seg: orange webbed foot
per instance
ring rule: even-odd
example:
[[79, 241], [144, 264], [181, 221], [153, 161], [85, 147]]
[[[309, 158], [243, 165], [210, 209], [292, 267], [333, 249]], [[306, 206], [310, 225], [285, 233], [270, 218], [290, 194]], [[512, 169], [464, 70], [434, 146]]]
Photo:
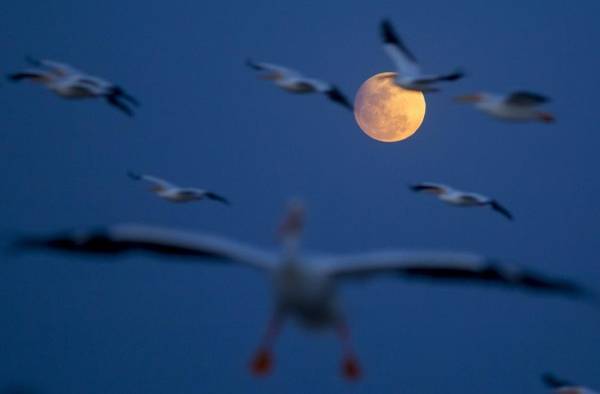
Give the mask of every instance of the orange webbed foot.
[[354, 356], [348, 356], [343, 359], [342, 365], [342, 373], [345, 378], [349, 380], [358, 380], [361, 376], [361, 370], [358, 361]]
[[250, 366], [252, 373], [256, 376], [264, 376], [270, 373], [272, 369], [273, 363], [273, 358], [271, 352], [267, 350], [263, 349], [258, 352], [252, 362]]

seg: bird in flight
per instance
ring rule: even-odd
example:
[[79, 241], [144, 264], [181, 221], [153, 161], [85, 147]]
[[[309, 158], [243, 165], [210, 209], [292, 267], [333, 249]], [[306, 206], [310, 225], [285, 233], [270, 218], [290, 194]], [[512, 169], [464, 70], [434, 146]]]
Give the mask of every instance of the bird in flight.
[[8, 79], [15, 82], [26, 80], [41, 84], [53, 92], [62, 97], [70, 99], [99, 98], [103, 98], [112, 106], [118, 109], [129, 116], [133, 116], [133, 112], [129, 105], [139, 106], [139, 102], [120, 87], [106, 80], [83, 72], [67, 64], [57, 62], [49, 60], [39, 60], [27, 57], [27, 61], [35, 68], [29, 68], [9, 75]]
[[229, 200], [222, 196], [216, 193], [202, 189], [196, 188], [180, 187], [160, 178], [151, 175], [139, 174], [129, 171], [128, 176], [132, 179], [138, 181], [144, 181], [150, 183], [152, 186], [150, 190], [155, 193], [159, 197], [171, 202], [175, 202], [179, 203], [197, 201], [205, 199], [216, 201], [226, 205], [230, 205]]
[[407, 47], [395, 31], [390, 21], [384, 20], [381, 24], [381, 32], [384, 50], [394, 63], [396, 70], [395, 83], [404, 89], [420, 91], [425, 93], [438, 91], [436, 84], [440, 82], [457, 80], [463, 77], [464, 73], [458, 70], [451, 73], [434, 75], [432, 74], [423, 74], [417, 61], [414, 55]]
[[200, 262], [215, 261], [237, 263], [265, 272], [272, 281], [274, 292], [274, 309], [262, 341], [250, 364], [251, 373], [261, 377], [272, 371], [274, 363], [273, 350], [276, 338], [287, 318], [294, 317], [307, 328], [335, 329], [341, 342], [343, 354], [341, 366], [342, 376], [351, 380], [361, 377], [361, 368], [351, 343], [350, 332], [343, 312], [338, 303], [337, 285], [346, 281], [386, 276], [444, 282], [475, 283], [556, 294], [576, 298], [589, 296], [588, 292], [577, 284], [558, 278], [553, 278], [502, 264], [496, 260], [475, 254], [451, 252], [392, 250], [349, 255], [316, 255], [300, 252], [300, 244], [304, 223], [305, 209], [299, 201], [292, 201], [278, 229], [281, 251], [274, 253], [216, 236], [141, 225], [120, 225], [89, 231], [70, 232], [48, 236], [31, 236], [18, 239], [14, 246], [27, 250], [36, 249], [96, 255], [109, 259], [132, 252], [144, 252], [160, 256], [186, 258]]
[[502, 205], [494, 199], [480, 194], [458, 190], [446, 185], [428, 182], [424, 182], [410, 186], [410, 189], [416, 192], [424, 192], [433, 194], [440, 200], [449, 204], [462, 207], [479, 207], [488, 206], [508, 219], [513, 221], [513, 215]]
[[547, 387], [553, 390], [553, 394], [600, 394], [596, 391], [594, 391], [588, 388], [574, 384], [565, 380], [561, 379], [550, 373], [546, 373], [542, 375], [542, 380]]
[[331, 100], [353, 111], [353, 106], [343, 93], [334, 85], [317, 79], [309, 78], [301, 74], [297, 71], [281, 66], [269, 63], [255, 62], [251, 60], [247, 60], [246, 64], [253, 69], [259, 71], [264, 72], [261, 77], [267, 80], [272, 80], [276, 85], [282, 89], [292, 93], [323, 93]]
[[503, 120], [520, 122], [533, 121], [537, 121], [545, 123], [551, 123], [555, 121], [555, 117], [550, 113], [538, 110], [541, 105], [550, 101], [547, 97], [539, 94], [525, 91], [518, 91], [503, 95], [483, 92], [460, 96], [456, 98], [457, 102], [472, 103], [475, 108], [493, 117]]

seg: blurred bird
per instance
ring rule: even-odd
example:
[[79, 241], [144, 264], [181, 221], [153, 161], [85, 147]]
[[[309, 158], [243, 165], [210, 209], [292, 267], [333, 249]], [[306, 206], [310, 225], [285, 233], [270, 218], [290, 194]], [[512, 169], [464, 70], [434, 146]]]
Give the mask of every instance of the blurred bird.
[[129, 171], [128, 175], [131, 179], [149, 182], [153, 186], [150, 190], [160, 197], [169, 201], [178, 203], [196, 201], [206, 199], [217, 201], [226, 205], [230, 205], [229, 201], [221, 195], [203, 189], [193, 188], [182, 188], [164, 180], [151, 175], [139, 174]]
[[384, 20], [381, 24], [381, 31], [383, 42], [383, 46], [386, 53], [392, 60], [396, 68], [395, 83], [405, 89], [420, 91], [426, 93], [440, 91], [434, 84], [444, 81], [454, 81], [463, 77], [464, 73], [458, 70], [448, 74], [435, 75], [427, 74], [422, 74], [416, 58], [403, 42], [393, 29], [392, 25], [388, 20]]
[[557, 377], [550, 373], [546, 373], [542, 375], [542, 379], [546, 386], [552, 389], [555, 394], [600, 394], [596, 391], [591, 390], [591, 389], [576, 385], [569, 382], [561, 379]]
[[550, 101], [547, 97], [535, 93], [524, 91], [517, 91], [506, 95], [500, 95], [483, 92], [467, 95], [460, 96], [456, 98], [458, 102], [472, 103], [475, 108], [489, 115], [499, 119], [511, 121], [540, 121], [546, 123], [551, 123], [555, 121], [554, 116], [548, 112], [544, 112], [537, 110], [540, 105]]
[[489, 197], [479, 194], [470, 192], [466, 192], [458, 190], [446, 185], [427, 182], [410, 185], [410, 189], [416, 192], [427, 192], [435, 195], [440, 200], [452, 205], [464, 207], [476, 207], [489, 206], [494, 210], [498, 212], [510, 220], [513, 220], [513, 215], [495, 200]]
[[247, 60], [246, 64], [250, 67], [256, 70], [265, 72], [262, 77], [267, 80], [272, 80], [279, 87], [289, 92], [296, 93], [312, 93], [314, 92], [323, 93], [331, 100], [338, 103], [353, 111], [353, 106], [337, 87], [333, 85], [323, 81], [306, 77], [294, 70], [284, 67], [267, 63], [255, 62], [251, 60]]
[[476, 283], [557, 294], [574, 297], [584, 297], [588, 295], [587, 291], [575, 284], [561, 279], [549, 278], [524, 270], [501, 265], [495, 260], [474, 254], [446, 252], [390, 251], [341, 256], [328, 255], [322, 256], [300, 253], [300, 244], [305, 212], [302, 204], [295, 200], [288, 208], [278, 232], [282, 245], [281, 253], [270, 253], [229, 240], [213, 236], [139, 225], [120, 225], [87, 232], [71, 232], [48, 237], [23, 237], [14, 244], [16, 248], [51, 250], [66, 252], [96, 254], [109, 258], [135, 251], [167, 256], [175, 256], [243, 264], [266, 272], [273, 282], [275, 301], [275, 308], [262, 342], [250, 366], [252, 372], [259, 376], [268, 374], [273, 366], [272, 347], [286, 317], [294, 317], [306, 327], [319, 328], [335, 328], [343, 345], [342, 374], [349, 379], [357, 379], [361, 374], [361, 369], [352, 347], [349, 332], [344, 316], [337, 302], [336, 291], [338, 282], [353, 279], [362, 279], [379, 275], [415, 279]]
[[133, 117], [133, 111], [127, 104], [139, 106], [139, 102], [120, 87], [106, 80], [85, 73], [69, 65], [49, 60], [39, 60], [27, 57], [27, 61], [35, 67], [8, 75], [8, 79], [15, 82], [23, 80], [29, 80], [43, 85], [58, 95], [65, 98], [74, 99], [94, 98], [103, 97], [111, 105], [128, 115]]

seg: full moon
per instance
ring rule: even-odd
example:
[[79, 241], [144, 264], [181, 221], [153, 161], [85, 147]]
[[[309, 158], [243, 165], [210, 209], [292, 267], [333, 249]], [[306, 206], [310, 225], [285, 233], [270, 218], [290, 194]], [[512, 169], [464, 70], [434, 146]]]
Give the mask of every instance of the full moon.
[[426, 105], [424, 96], [421, 92], [403, 89], [394, 83], [395, 73], [385, 72], [373, 76], [364, 82], [356, 94], [354, 112], [357, 123], [364, 132], [373, 139], [383, 142], [397, 142], [408, 138], [416, 132], [422, 123], [425, 115]]

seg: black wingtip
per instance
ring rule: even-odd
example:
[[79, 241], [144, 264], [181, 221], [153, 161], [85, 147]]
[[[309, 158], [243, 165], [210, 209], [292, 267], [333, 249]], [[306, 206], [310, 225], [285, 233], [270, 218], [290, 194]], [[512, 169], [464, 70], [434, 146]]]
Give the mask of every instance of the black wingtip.
[[260, 68], [251, 58], [247, 58], [245, 61], [245, 65], [255, 70], [260, 70]]
[[142, 176], [140, 174], [130, 170], [127, 171], [127, 176], [132, 179], [135, 180], [141, 180]]
[[231, 202], [226, 198], [220, 195], [215, 193], [210, 192], [206, 194], [206, 197], [210, 199], [221, 203], [228, 206], [231, 206]]
[[458, 80], [463, 78], [467, 75], [465, 71], [461, 69], [458, 69], [451, 73], [446, 77], [447, 82], [448, 81], [453, 81]]
[[118, 95], [111, 93], [109, 93], [106, 97], [107, 102], [112, 106], [119, 110], [123, 113], [129, 117], [133, 117], [134, 115], [133, 111], [126, 105], [122, 102], [118, 100]]
[[548, 372], [545, 373], [540, 377], [547, 387], [555, 389], [568, 386], [572, 385], [568, 382], [558, 378], [552, 373]]
[[381, 30], [382, 38], [385, 43], [396, 44], [398, 44], [399, 41], [396, 33], [395, 32], [391, 22], [389, 19], [383, 19], [381, 23]]
[[501, 214], [509, 220], [512, 221], [514, 220], [514, 217], [510, 211], [509, 211], [503, 206], [495, 200], [491, 200], [489, 203], [492, 208], [492, 209]]
[[351, 111], [355, 110], [353, 106], [343, 93], [335, 86], [332, 86], [326, 93], [329, 99], [342, 105]]
[[40, 77], [40, 75], [30, 72], [16, 72], [18, 73], [13, 73], [9, 74], [6, 76], [9, 81], [14, 82], [18, 82], [25, 79], [32, 78], [36, 78]]

